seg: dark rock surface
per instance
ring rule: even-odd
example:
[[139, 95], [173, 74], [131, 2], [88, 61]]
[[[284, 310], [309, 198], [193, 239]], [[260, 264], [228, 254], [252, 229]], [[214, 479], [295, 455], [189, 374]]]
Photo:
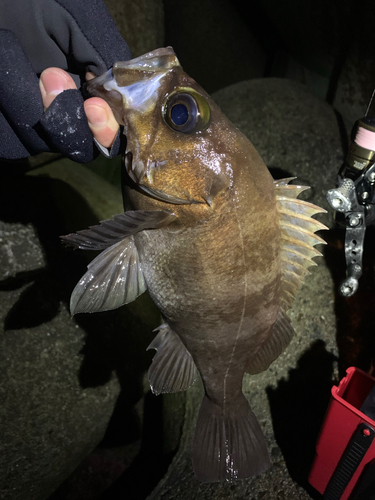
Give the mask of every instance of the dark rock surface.
[[132, 0], [104, 0], [122, 36], [128, 44], [131, 50], [133, 58], [155, 49], [164, 45], [164, 13], [162, 0], [140, 0], [136, 2]]
[[[252, 142], [275, 178], [282, 176], [297, 176], [296, 183], [309, 185], [312, 189], [306, 193], [306, 199], [328, 210], [329, 206], [326, 200], [326, 191], [335, 184], [337, 172], [344, 158], [343, 143], [344, 138], [341, 137], [339, 125], [332, 107], [313, 95], [305, 86], [287, 79], [267, 78], [237, 83], [213, 94], [214, 99], [224, 113]], [[325, 224], [329, 224], [332, 219], [330, 215], [318, 216]]]
[[165, 43], [173, 47], [185, 71], [198, 82], [206, 91], [210, 93], [238, 81], [253, 78], [258, 78], [263, 76], [266, 63], [266, 54], [230, 0], [164, 0], [165, 20]]
[[[58, 236], [77, 228], [76, 223], [87, 225], [122, 210], [122, 202], [120, 192], [84, 167], [63, 161], [24, 176], [19, 165], [2, 165], [2, 178], [0, 202], [0, 343], [0, 498], [6, 500], [31, 499], [42, 500], [48, 497], [102, 439], [106, 432], [119, 395], [126, 400], [123, 410], [125, 428], [122, 438], [126, 441], [131, 433], [139, 434], [139, 419], [133, 408], [143, 394], [142, 377], [149, 360], [145, 361], [145, 349], [155, 320], [140, 321], [137, 302], [130, 310], [72, 319], [68, 311], [70, 293], [87, 266], [87, 256], [64, 249]], [[125, 323], [130, 331], [126, 338], [123, 331]], [[132, 331], [142, 338], [132, 336]]]

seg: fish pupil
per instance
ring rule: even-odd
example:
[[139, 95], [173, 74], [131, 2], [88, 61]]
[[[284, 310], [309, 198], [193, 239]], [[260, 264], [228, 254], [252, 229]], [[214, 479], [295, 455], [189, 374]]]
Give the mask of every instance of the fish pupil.
[[189, 117], [189, 112], [187, 108], [184, 104], [178, 103], [172, 107], [170, 117], [171, 115], [171, 119], [175, 125], [179, 126], [183, 125], [188, 121]]

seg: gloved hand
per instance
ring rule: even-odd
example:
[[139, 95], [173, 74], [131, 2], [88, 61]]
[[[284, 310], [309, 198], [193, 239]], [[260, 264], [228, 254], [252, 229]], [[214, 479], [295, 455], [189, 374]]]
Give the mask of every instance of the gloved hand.
[[[82, 162], [91, 161], [95, 155], [93, 139], [84, 110], [82, 94], [74, 86], [80, 87], [87, 71], [99, 75], [112, 66], [115, 61], [126, 60], [131, 57], [129, 49], [119, 33], [105, 5], [99, 0], [1, 0], [0, 5], [0, 138], [0, 157], [10, 159], [22, 158], [44, 151], [60, 152], [75, 161]], [[58, 67], [70, 73], [73, 80], [65, 73], [67, 82], [66, 90], [53, 98], [45, 87], [39, 88], [38, 77], [43, 70], [52, 66]], [[118, 151], [122, 135], [118, 134], [109, 155], [114, 156]], [[52, 69], [48, 69], [42, 76], [43, 83], [53, 81]]]

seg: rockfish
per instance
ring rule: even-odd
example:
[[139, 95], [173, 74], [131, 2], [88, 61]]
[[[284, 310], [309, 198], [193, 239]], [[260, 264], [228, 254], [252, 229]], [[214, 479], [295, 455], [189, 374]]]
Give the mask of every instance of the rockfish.
[[243, 373], [255, 374], [268, 368], [290, 342], [294, 332], [286, 313], [316, 256], [321, 255], [313, 246], [324, 241], [313, 233], [326, 227], [310, 217], [325, 210], [296, 198], [306, 187], [289, 185], [290, 179], [274, 180], [253, 145], [223, 114], [207, 93], [184, 72], [171, 47], [159, 49], [129, 61], [116, 63], [111, 70], [87, 84], [88, 93], [106, 100], [110, 105], [127, 138], [127, 151], [124, 156], [124, 169], [126, 173], [127, 211], [92, 228], [63, 237], [66, 243], [83, 249], [104, 250], [92, 262], [72, 293], [71, 313], [103, 311], [116, 308], [133, 300], [147, 289], [165, 319], [150, 347], [157, 350], [148, 373], [152, 391], [156, 394], [185, 390], [194, 383], [198, 371], [202, 379], [205, 393], [197, 421], [192, 450], [193, 469], [201, 481], [232, 480], [256, 475], [268, 468], [270, 462], [264, 436], [242, 390]]

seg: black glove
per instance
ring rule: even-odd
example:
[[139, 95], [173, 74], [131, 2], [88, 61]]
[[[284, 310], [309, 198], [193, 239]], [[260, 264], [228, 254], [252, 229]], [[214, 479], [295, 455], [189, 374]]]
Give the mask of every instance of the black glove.
[[[98, 75], [104, 72], [117, 61], [130, 59], [131, 55], [128, 46], [122, 38], [106, 7], [101, 0], [0, 0], [0, 158], [19, 159], [45, 151], [61, 152], [65, 156], [77, 162], [89, 162], [96, 156], [92, 133], [89, 128], [83, 106], [83, 99], [80, 90], [67, 90], [58, 95], [44, 113], [38, 78], [41, 72], [48, 67], [58, 67], [69, 72], [79, 88], [84, 81], [85, 72], [90, 71]], [[118, 153], [121, 137], [119, 133], [111, 150], [111, 157]]]

